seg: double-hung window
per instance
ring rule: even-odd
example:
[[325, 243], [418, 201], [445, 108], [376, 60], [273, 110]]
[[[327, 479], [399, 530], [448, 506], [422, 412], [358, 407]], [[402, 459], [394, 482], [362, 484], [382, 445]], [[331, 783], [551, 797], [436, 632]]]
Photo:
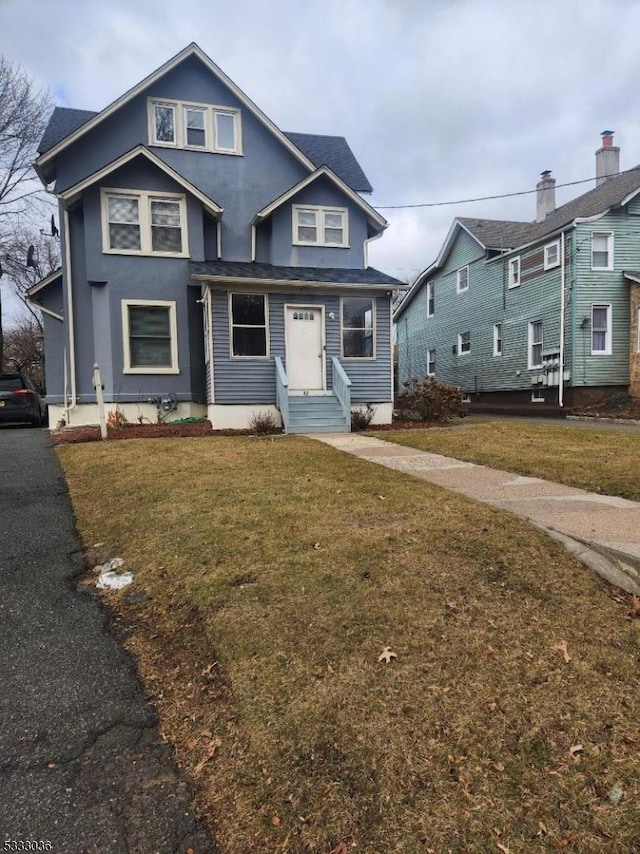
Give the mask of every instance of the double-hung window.
[[333, 208], [318, 206], [310, 206], [306, 207], [293, 205], [293, 244], [335, 247], [348, 247], [348, 210], [344, 208]]
[[503, 352], [503, 338], [502, 323], [497, 323], [493, 325], [493, 356], [502, 356]]
[[232, 357], [258, 358], [268, 356], [268, 307], [266, 294], [231, 293], [230, 298], [231, 352]]
[[468, 290], [469, 286], [469, 267], [465, 266], [457, 270], [456, 279], [456, 283], [457, 293], [461, 293]]
[[343, 297], [341, 309], [342, 341], [342, 358], [375, 358], [375, 317], [374, 302], [371, 298], [351, 297]]
[[176, 105], [169, 103], [154, 103], [152, 115], [153, 120], [152, 129], [153, 127], [152, 141], [159, 144], [170, 145], [176, 145], [177, 141], [176, 128]]
[[428, 282], [426, 287], [427, 305], [427, 317], [432, 317], [435, 313], [435, 307], [434, 286], [433, 282]]
[[543, 332], [543, 320], [537, 320], [528, 323], [528, 369], [542, 368]]
[[555, 241], [544, 246], [544, 261], [543, 266], [545, 270], [551, 269], [560, 265], [560, 241]]
[[132, 300], [122, 300], [124, 373], [145, 374], [154, 373], [167, 374], [179, 372], [178, 358], [176, 314], [176, 303], [172, 301]]
[[613, 232], [593, 232], [591, 236], [591, 269], [594, 270], [608, 271], [613, 270]]
[[184, 106], [184, 120], [185, 146], [191, 148], [199, 148], [206, 149], [208, 147], [208, 117], [206, 108]]
[[468, 332], [459, 333], [458, 338], [458, 354], [461, 355], [465, 354], [470, 353], [471, 347], [471, 336], [470, 331], [466, 331]]
[[436, 370], [436, 348], [432, 348], [427, 350], [427, 376], [435, 376]]
[[153, 255], [186, 257], [188, 250], [186, 227], [186, 204], [184, 196], [143, 191], [102, 190], [103, 240], [103, 253]]
[[611, 320], [612, 310], [610, 304], [592, 304], [591, 321], [591, 355], [611, 355], [612, 351], [612, 324]]
[[520, 256], [508, 260], [508, 288], [515, 288], [519, 286], [521, 281], [521, 265]]
[[148, 100], [150, 144], [229, 154], [242, 154], [241, 113], [238, 109], [207, 104], [194, 104], [182, 101]]

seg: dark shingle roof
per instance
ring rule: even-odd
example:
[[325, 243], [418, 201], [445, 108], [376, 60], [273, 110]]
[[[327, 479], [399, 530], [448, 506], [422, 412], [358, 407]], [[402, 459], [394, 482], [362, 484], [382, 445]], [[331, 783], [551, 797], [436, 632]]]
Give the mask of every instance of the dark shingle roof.
[[355, 191], [370, 193], [373, 189], [344, 137], [318, 135], [302, 133], [285, 132], [285, 136], [311, 160], [316, 167], [327, 166]]
[[487, 249], [511, 249], [527, 240], [527, 235], [531, 228], [531, 223], [524, 222], [493, 220], [474, 218], [458, 217], [457, 220], [469, 230]]
[[93, 111], [75, 109], [59, 107], [55, 107], [49, 121], [39, 145], [38, 151], [41, 155], [50, 149], [63, 139], [72, 133], [90, 119], [94, 117], [97, 113]]
[[254, 279], [261, 279], [266, 281], [325, 282], [340, 284], [382, 285], [394, 287], [403, 284], [396, 279], [373, 268], [368, 268], [364, 270], [352, 269], [278, 266], [257, 262], [238, 262], [218, 260], [206, 262], [190, 262], [191, 276], [209, 276]]

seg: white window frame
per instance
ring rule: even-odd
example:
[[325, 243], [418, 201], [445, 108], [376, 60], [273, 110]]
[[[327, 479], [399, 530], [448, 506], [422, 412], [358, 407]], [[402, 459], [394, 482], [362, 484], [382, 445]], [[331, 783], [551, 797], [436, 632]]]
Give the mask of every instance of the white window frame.
[[[185, 195], [175, 193], [113, 188], [101, 188], [102, 243], [103, 254], [189, 258], [189, 243], [186, 199]], [[133, 249], [111, 248], [110, 243], [108, 203], [109, 197], [123, 197], [134, 198], [138, 200], [139, 223], [140, 233], [140, 249]], [[151, 201], [170, 201], [179, 203], [182, 252], [152, 250]]]
[[[344, 207], [321, 206], [315, 205], [292, 205], [292, 244], [299, 246], [320, 246], [330, 248], [349, 248], [349, 209]], [[342, 218], [342, 225], [343, 239], [342, 243], [331, 243], [325, 242], [325, 218], [327, 214], [339, 214]], [[303, 241], [298, 239], [299, 215], [302, 212], [315, 214], [316, 241]]]
[[[123, 374], [180, 374], [178, 355], [178, 343], [176, 301], [134, 299], [125, 299], [121, 301], [123, 342]], [[169, 316], [171, 340], [171, 366], [155, 367], [135, 367], [131, 365], [129, 310], [130, 306], [137, 307], [160, 307], [169, 309]]]
[[531, 393], [531, 397], [530, 399], [532, 403], [545, 403], [546, 400], [541, 390], [535, 389]]
[[495, 323], [493, 326], [493, 356], [503, 356], [503, 323]]
[[[595, 231], [591, 233], [591, 271], [612, 271], [614, 268], [614, 233], [611, 231]], [[593, 242], [595, 237], [607, 237], [607, 246], [608, 264], [605, 266], [595, 266], [593, 258], [594, 254]]]
[[427, 318], [435, 316], [435, 305], [434, 282], [428, 282], [426, 286], [427, 312]]
[[[591, 307], [591, 356], [612, 355], [612, 305], [603, 303], [594, 303]], [[607, 313], [606, 319], [605, 338], [605, 350], [598, 350], [594, 349], [594, 320], [594, 309], [606, 309]], [[597, 330], [601, 332], [602, 330]]]
[[[197, 102], [155, 98], [149, 98], [147, 102], [148, 106], [148, 136], [150, 145], [221, 154], [242, 156], [242, 133], [241, 110], [236, 108]], [[200, 110], [205, 112], [205, 146], [187, 145], [186, 109]], [[155, 105], [174, 108], [174, 124], [175, 140], [171, 142], [160, 141], [156, 139], [155, 110]], [[217, 146], [217, 139], [216, 114], [232, 115], [234, 119], [234, 145], [233, 149]]]
[[[229, 334], [229, 348], [230, 358], [234, 360], [265, 360], [270, 359], [270, 334], [269, 311], [269, 294], [252, 291], [230, 291], [228, 294], [228, 312]], [[265, 323], [265, 355], [235, 355], [233, 351], [233, 332], [234, 326], [246, 328], [263, 328], [257, 325], [234, 324], [233, 319], [233, 295], [248, 296], [262, 296], [264, 301]]]
[[[560, 266], [560, 241], [556, 240], [544, 246], [544, 260], [543, 267], [545, 271]], [[556, 261], [549, 261], [549, 255], [551, 249], [555, 249], [556, 253]]]
[[[471, 350], [471, 335], [470, 331], [466, 331], [462, 333], [458, 333], [458, 343], [457, 354], [461, 356], [462, 355], [466, 355], [470, 354]], [[469, 335], [469, 346], [468, 350], [462, 350], [462, 339], [464, 335]]]
[[513, 289], [519, 287], [521, 283], [521, 256], [517, 256], [508, 260], [508, 288]]
[[[529, 370], [540, 369], [543, 367], [543, 359], [542, 355], [544, 346], [544, 324], [541, 318], [534, 320], [528, 322], [528, 343], [527, 362]], [[533, 358], [533, 347], [540, 345], [540, 363], [534, 363]], [[533, 341], [534, 326], [540, 323], [541, 333], [540, 341]]]
[[[436, 372], [436, 348], [434, 347], [432, 348], [428, 348], [427, 353], [427, 376], [435, 376]], [[430, 368], [433, 364], [433, 370]], [[432, 358], [431, 354], [433, 354], [433, 358]]]
[[[457, 293], [463, 293], [469, 290], [469, 265], [465, 265], [456, 271], [456, 289]], [[464, 287], [461, 287], [461, 274], [466, 271], [466, 283]]]
[[[376, 353], [377, 335], [377, 300], [373, 297], [361, 296], [355, 294], [350, 298], [355, 298], [370, 299], [372, 304], [372, 356], [344, 356], [344, 312], [343, 307], [345, 298], [351, 297], [340, 297], [340, 351], [341, 359], [360, 362], [367, 361], [375, 361], [377, 357]], [[359, 327], [346, 327], [350, 329]]]

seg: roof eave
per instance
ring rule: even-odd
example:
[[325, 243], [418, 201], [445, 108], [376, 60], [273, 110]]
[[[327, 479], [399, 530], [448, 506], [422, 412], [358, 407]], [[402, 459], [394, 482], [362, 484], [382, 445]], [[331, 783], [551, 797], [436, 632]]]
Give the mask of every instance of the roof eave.
[[330, 290], [341, 289], [370, 290], [398, 290], [409, 287], [390, 282], [374, 283], [360, 283], [317, 281], [275, 279], [260, 277], [248, 277], [211, 274], [192, 274], [191, 279], [195, 282], [226, 287], [230, 285], [254, 287], [257, 285], [271, 289], [285, 290], [293, 288], [298, 289]]

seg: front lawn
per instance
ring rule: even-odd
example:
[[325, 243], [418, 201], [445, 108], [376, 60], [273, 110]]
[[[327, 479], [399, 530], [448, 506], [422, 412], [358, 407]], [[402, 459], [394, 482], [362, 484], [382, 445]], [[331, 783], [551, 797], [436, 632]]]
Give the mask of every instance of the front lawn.
[[[302, 437], [157, 439], [59, 447], [79, 526], [86, 546], [100, 542], [111, 556], [122, 555], [149, 599], [128, 605], [120, 593], [108, 594], [111, 606], [161, 716], [161, 733], [175, 745], [177, 759], [199, 783], [197, 806], [207, 817], [224, 854], [351, 854], [572, 851], [621, 852], [640, 850], [638, 751], [640, 744], [640, 693], [637, 689], [639, 622], [626, 619], [628, 605], [538, 530], [512, 516]], [[385, 646], [398, 656], [387, 663], [378, 659]]]
[[378, 438], [415, 448], [495, 468], [541, 478], [588, 490], [640, 501], [640, 430], [634, 433], [609, 430], [588, 429], [566, 424], [532, 424], [525, 421], [497, 421], [421, 430], [380, 431], [373, 434]]

